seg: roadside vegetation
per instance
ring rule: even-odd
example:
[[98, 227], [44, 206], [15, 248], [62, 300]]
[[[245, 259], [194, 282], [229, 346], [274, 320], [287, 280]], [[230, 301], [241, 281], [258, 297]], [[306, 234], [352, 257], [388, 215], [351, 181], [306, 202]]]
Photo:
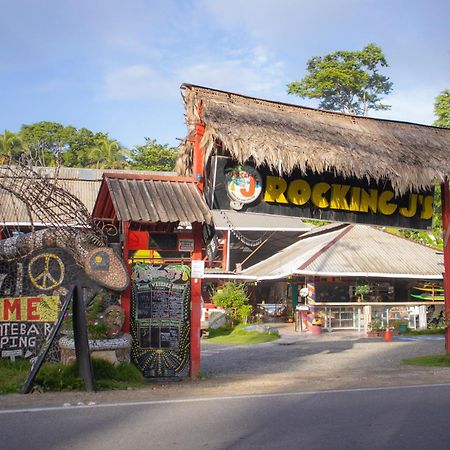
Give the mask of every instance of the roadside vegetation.
[[[101, 359], [93, 358], [92, 362], [95, 382], [97, 389], [101, 390], [118, 389], [126, 389], [132, 387], [139, 387], [148, 384], [137, 368], [131, 364], [120, 364], [116, 366], [109, 362]], [[59, 391], [84, 390], [84, 385], [83, 380], [78, 376], [78, 372], [75, 361], [73, 364], [67, 366], [59, 363], [45, 363], [39, 371], [34, 384], [34, 388], [38, 391], [44, 392], [49, 391]], [[15, 361], [5, 360], [0, 360], [0, 394], [15, 393], [19, 393], [22, 386], [29, 372], [31, 366], [28, 361], [20, 360]]]
[[422, 356], [404, 360], [401, 362], [405, 365], [433, 366], [436, 367], [450, 367], [450, 355], [430, 355], [428, 356]]
[[418, 335], [441, 335], [445, 334], [445, 328], [427, 328], [429, 329], [421, 330], [413, 330], [409, 329], [404, 333], [402, 334], [411, 336]]
[[239, 345], [249, 345], [272, 341], [278, 339], [279, 337], [278, 333], [273, 332], [247, 331], [243, 329], [247, 326], [244, 324], [240, 324], [234, 327], [224, 327], [213, 330], [210, 330], [208, 338], [204, 339], [203, 342], [222, 344]]

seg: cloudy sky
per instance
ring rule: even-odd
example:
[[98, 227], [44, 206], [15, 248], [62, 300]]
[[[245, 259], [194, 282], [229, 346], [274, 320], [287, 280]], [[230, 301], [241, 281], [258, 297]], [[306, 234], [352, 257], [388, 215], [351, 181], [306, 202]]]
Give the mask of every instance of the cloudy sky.
[[445, 0], [122, 0], [0, 0], [0, 99], [0, 134], [5, 128], [17, 132], [21, 125], [47, 120], [105, 132], [128, 147], [144, 143], [145, 136], [174, 146], [186, 133], [180, 87], [183, 82], [202, 85], [252, 96], [311, 106], [317, 104], [286, 94], [286, 84], [304, 77], [306, 62], [312, 55], [322, 55], [339, 50], [359, 50], [371, 42], [378, 44], [385, 54], [390, 66], [384, 72], [394, 84], [394, 92], [385, 98], [385, 103], [392, 105], [392, 111], [375, 113], [379, 117], [429, 124], [434, 121], [433, 108], [434, 98], [443, 88], [450, 88], [450, 2]]

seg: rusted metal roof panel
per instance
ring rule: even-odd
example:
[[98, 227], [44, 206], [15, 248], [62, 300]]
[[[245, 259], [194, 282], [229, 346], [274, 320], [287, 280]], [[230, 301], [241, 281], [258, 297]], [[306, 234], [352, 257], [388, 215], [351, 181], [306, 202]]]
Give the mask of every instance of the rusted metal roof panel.
[[136, 179], [112, 177], [106, 176], [105, 178], [118, 219], [122, 221], [128, 221], [142, 223], [176, 223], [181, 222], [196, 223], [212, 223], [212, 215], [203, 197], [194, 182], [156, 179]]

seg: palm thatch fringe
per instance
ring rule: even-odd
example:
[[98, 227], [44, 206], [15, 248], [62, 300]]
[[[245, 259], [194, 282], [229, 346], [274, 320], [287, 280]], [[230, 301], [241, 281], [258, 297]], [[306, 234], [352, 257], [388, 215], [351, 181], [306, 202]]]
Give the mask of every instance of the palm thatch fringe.
[[[187, 124], [189, 133], [194, 131], [198, 113], [198, 105], [202, 103], [205, 131], [202, 141], [206, 163], [218, 140], [240, 164], [252, 159], [257, 166], [266, 165], [279, 174], [290, 174], [295, 168], [306, 174], [307, 169], [317, 173], [330, 171], [344, 177], [366, 178], [384, 182], [389, 180], [398, 194], [430, 187], [443, 181], [450, 173], [450, 130], [410, 123], [382, 120], [325, 111], [263, 100], [197, 86], [183, 84]], [[189, 175], [192, 167], [192, 144], [186, 141], [180, 148], [176, 169], [180, 175]]]

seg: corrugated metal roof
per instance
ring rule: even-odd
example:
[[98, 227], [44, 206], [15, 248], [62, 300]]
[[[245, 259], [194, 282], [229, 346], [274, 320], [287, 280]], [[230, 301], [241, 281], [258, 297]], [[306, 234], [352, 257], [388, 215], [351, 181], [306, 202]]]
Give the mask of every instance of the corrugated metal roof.
[[371, 276], [390, 276], [394, 274], [429, 277], [441, 277], [444, 270], [442, 252], [422, 245], [412, 241], [368, 226], [356, 225], [349, 227], [349, 231], [324, 252], [320, 254], [308, 264], [303, 267], [299, 268], [298, 272], [309, 272], [326, 275], [334, 272], [367, 274]]
[[[26, 224], [30, 223], [30, 217], [28, 212], [24, 203], [19, 200], [12, 194], [0, 188], [0, 203], [1, 207], [0, 214], [0, 224]], [[89, 181], [73, 179], [58, 179], [57, 186], [65, 189], [80, 199], [89, 211], [92, 212], [98, 193], [101, 181]], [[38, 219], [32, 214], [33, 223], [39, 224]]]
[[311, 230], [311, 225], [304, 224], [301, 219], [297, 217], [277, 215], [232, 211], [234, 210], [212, 210], [215, 228], [219, 230], [226, 230], [231, 228], [236, 230], [245, 231], [272, 230], [270, 231], [299, 231], [303, 232]]
[[342, 233], [342, 226], [337, 226], [333, 223], [333, 228], [329, 231], [322, 234], [312, 232], [304, 234], [298, 242], [282, 250], [271, 257], [242, 271], [242, 274], [256, 276], [260, 279], [277, 279], [286, 277], [292, 274], [304, 263]]
[[268, 279], [279, 279], [294, 274], [325, 276], [344, 276], [406, 278], [441, 279], [444, 268], [442, 252], [382, 231], [375, 228], [361, 225], [347, 225], [343, 228], [337, 229], [336, 224], [327, 227], [328, 231], [323, 234], [317, 234], [317, 229], [302, 236], [298, 242], [288, 247], [270, 258], [243, 271], [242, 274], [256, 277], [261, 280]]
[[212, 215], [202, 195], [194, 182], [180, 181], [175, 178], [171, 180], [167, 177], [164, 181], [161, 176], [157, 179], [147, 178], [122, 178], [105, 175], [105, 179], [117, 217], [120, 221], [128, 221], [144, 223], [174, 223], [181, 222], [196, 223], [212, 223]]

